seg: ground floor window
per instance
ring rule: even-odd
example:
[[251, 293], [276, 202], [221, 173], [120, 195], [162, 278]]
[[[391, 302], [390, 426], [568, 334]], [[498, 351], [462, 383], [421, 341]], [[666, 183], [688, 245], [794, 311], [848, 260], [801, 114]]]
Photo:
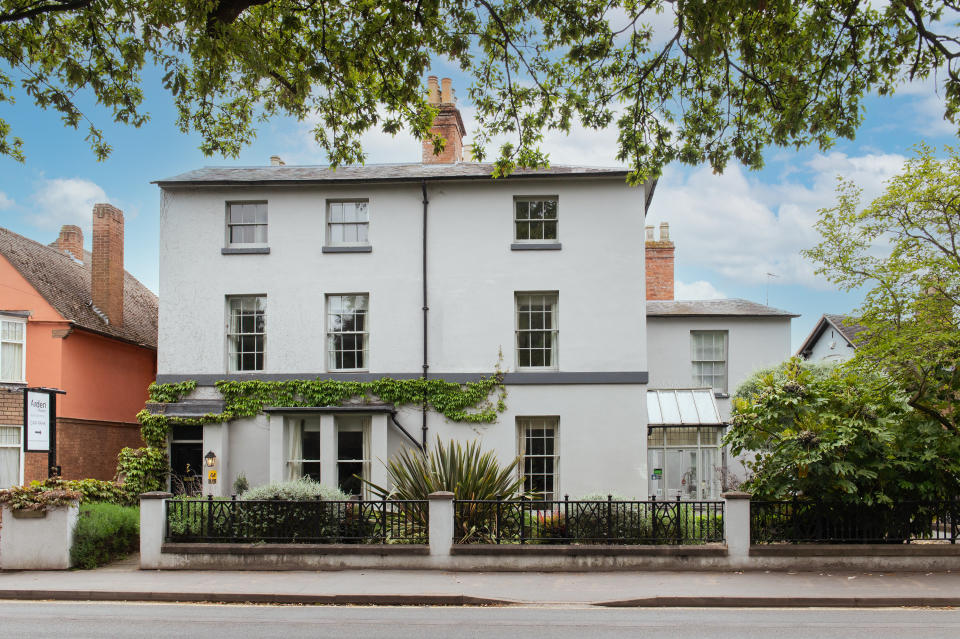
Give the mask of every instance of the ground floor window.
[[672, 427], [651, 427], [648, 437], [648, 468], [650, 475], [650, 494], [659, 498], [677, 498], [692, 500], [708, 500], [719, 499], [721, 491], [721, 480], [724, 461], [721, 440], [724, 428], [715, 426], [694, 426]]
[[22, 428], [18, 426], [0, 426], [0, 489], [4, 489], [22, 484], [22, 467], [21, 438]]
[[536, 499], [547, 501], [555, 500], [558, 488], [557, 481], [558, 458], [556, 441], [559, 417], [518, 417], [518, 453], [521, 458], [524, 487], [525, 492], [533, 494]]
[[367, 493], [365, 485], [361, 479], [369, 479], [370, 473], [370, 462], [369, 458], [370, 444], [370, 418], [363, 416], [336, 416], [337, 450], [337, 479], [340, 490], [349, 495], [363, 495]]
[[320, 423], [313, 421], [300, 419], [302, 420], [295, 420], [290, 430], [288, 450], [288, 480], [295, 480], [303, 477], [307, 477], [319, 482], [321, 478], [321, 464]]

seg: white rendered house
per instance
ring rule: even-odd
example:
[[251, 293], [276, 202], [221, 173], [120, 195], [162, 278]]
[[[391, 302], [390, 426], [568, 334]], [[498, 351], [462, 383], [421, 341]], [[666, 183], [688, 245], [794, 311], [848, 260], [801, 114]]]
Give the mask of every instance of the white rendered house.
[[175, 472], [210, 450], [217, 456], [219, 481], [204, 491], [229, 495], [234, 478], [242, 472], [253, 485], [307, 474], [356, 492], [355, 472], [382, 484], [386, 477], [381, 463], [401, 448], [437, 439], [481, 440], [505, 462], [523, 454], [528, 487], [556, 497], [612, 492], [639, 497], [647, 496], [646, 413], [647, 356], [644, 263], [644, 222], [652, 186], [627, 187], [624, 170], [577, 167], [519, 170], [507, 178], [491, 179], [492, 166], [462, 161], [462, 122], [446, 86], [435, 125], [448, 139], [447, 153], [438, 160], [428, 148], [421, 164], [330, 168], [275, 165], [244, 168], [206, 168], [158, 181], [164, 197], [160, 236], [160, 312], [158, 382], [197, 380], [200, 387], [177, 405], [164, 407], [169, 414], [201, 415], [223, 406], [214, 382], [224, 379], [373, 379], [431, 377], [461, 382], [492, 374], [502, 352], [507, 408], [493, 425], [458, 423], [417, 407], [374, 404], [270, 410], [254, 418], [173, 430], [171, 454]]

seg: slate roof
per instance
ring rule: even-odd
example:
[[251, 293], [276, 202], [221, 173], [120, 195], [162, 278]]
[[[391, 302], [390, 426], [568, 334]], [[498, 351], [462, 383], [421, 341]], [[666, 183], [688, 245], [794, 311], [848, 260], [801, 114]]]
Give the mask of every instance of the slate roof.
[[111, 324], [93, 307], [91, 296], [91, 254], [84, 250], [84, 263], [79, 262], [60, 250], [37, 242], [0, 227], [0, 253], [37, 291], [52, 306], [65, 318], [77, 327], [157, 350], [158, 297], [125, 270], [124, 291], [124, 317], [122, 326]]
[[730, 299], [693, 300], [647, 300], [646, 305], [648, 317], [720, 316], [769, 317], [783, 317], [794, 318], [800, 315], [783, 310], [763, 305], [743, 299], [732, 298]]
[[[462, 162], [453, 164], [375, 164], [356, 166], [344, 166], [334, 169], [327, 166], [263, 166], [241, 167], [206, 167], [155, 181], [162, 188], [231, 185], [300, 185], [354, 182], [413, 182], [425, 179], [436, 180], [491, 179], [495, 164], [485, 163]], [[581, 177], [614, 177], [625, 178], [628, 173], [627, 169], [555, 165], [548, 168], [528, 169], [518, 168], [505, 179]]]

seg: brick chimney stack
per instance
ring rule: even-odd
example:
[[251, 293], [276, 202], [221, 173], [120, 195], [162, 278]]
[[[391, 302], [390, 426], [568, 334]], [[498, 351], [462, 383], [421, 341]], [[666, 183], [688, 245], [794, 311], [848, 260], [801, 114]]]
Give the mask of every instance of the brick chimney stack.
[[440, 109], [432, 124], [430, 131], [446, 140], [444, 151], [438, 155], [434, 154], [433, 141], [426, 139], [422, 141], [422, 160], [424, 164], [450, 164], [462, 161], [464, 148], [463, 141], [466, 132], [461, 115], [457, 107], [451, 78], [443, 78], [441, 87], [436, 76], [428, 76], [428, 103]]
[[92, 303], [108, 318], [110, 325], [123, 326], [124, 272], [123, 248], [124, 242], [124, 220], [123, 213], [111, 204], [100, 204], [94, 205], [93, 214], [92, 263]]
[[646, 226], [645, 253], [646, 287], [646, 300], [674, 300], [674, 275], [675, 245], [670, 239], [668, 223], [664, 222], [660, 225], [660, 236], [658, 241], [655, 237], [655, 227], [651, 226]]
[[56, 249], [69, 253], [74, 259], [83, 261], [83, 236], [81, 228], [75, 225], [63, 225], [58, 238], [55, 243]]

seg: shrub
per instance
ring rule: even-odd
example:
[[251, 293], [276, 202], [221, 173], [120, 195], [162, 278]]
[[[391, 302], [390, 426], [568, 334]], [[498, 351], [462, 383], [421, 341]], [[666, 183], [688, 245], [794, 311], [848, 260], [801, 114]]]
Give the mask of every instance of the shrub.
[[296, 480], [281, 482], [276, 482], [253, 488], [239, 495], [239, 499], [246, 501], [257, 500], [273, 500], [296, 501], [314, 500], [318, 499], [330, 501], [345, 501], [351, 498], [339, 489], [327, 486], [308, 478], [302, 478]]
[[237, 476], [233, 484], [233, 493], [237, 495], [243, 494], [249, 490], [249, 482], [246, 477], [244, 472], [240, 472]]
[[139, 545], [139, 508], [106, 503], [92, 503], [81, 506], [75, 530], [71, 556], [74, 566], [85, 569], [91, 569], [123, 557], [137, 549]]
[[134, 499], [141, 493], [161, 490], [165, 487], [169, 473], [169, 462], [165, 449], [150, 447], [134, 449], [124, 447], [118, 455], [117, 479], [124, 484], [128, 492]]

